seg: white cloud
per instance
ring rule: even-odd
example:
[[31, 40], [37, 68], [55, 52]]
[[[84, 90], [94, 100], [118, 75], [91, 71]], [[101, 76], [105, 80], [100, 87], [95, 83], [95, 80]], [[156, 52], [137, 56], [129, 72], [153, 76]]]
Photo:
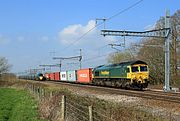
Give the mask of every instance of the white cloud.
[[10, 41], [11, 40], [1, 34], [0, 35], [0, 45], [5, 45], [9, 43]]
[[144, 27], [145, 32], [146, 31], [155, 29], [155, 25], [157, 24], [150, 24]]
[[[97, 30], [95, 27], [94, 29], [95, 25], [95, 21], [94, 20], [90, 20], [87, 24], [87, 25], [84, 26], [80, 24], [70, 25], [58, 33], [59, 39], [62, 44], [67, 45], [71, 44], [71, 43], [75, 42], [74, 45], [88, 46], [93, 44], [94, 46], [98, 47], [99, 44], [104, 45], [112, 41], [114, 41], [114, 37], [104, 37], [101, 35], [100, 34], [100, 30]], [[86, 33], [88, 32], [83, 38], [82, 36]], [[90, 29], [94, 28], [93, 30]], [[78, 39], [81, 38], [80, 40]], [[91, 32], [89, 32], [87, 31], [89, 31]], [[77, 39], [77, 43], [76, 41]]]
[[49, 41], [49, 37], [47, 36], [42, 36], [41, 39], [42, 42], [48, 42]]
[[[90, 20], [86, 25], [77, 24], [73, 25], [70, 25], [64, 28], [63, 30], [58, 33], [58, 39], [61, 44], [61, 46], [67, 47], [72, 44], [72, 45], [69, 50], [66, 50], [66, 56], [72, 56], [72, 55], [71, 51], [77, 49], [82, 49], [83, 60], [88, 60], [86, 59], [97, 57], [105, 54], [109, 52], [110, 51], [114, 51], [107, 45], [116, 41], [117, 41], [115, 37], [111, 36], [107, 36], [105, 37], [100, 34], [100, 30], [96, 29], [98, 28], [94, 28], [95, 26], [95, 22], [94, 20]], [[105, 61], [99, 60], [96, 59], [96, 61], [102, 64], [106, 62]], [[83, 66], [85, 67], [89, 67], [88, 64], [90, 63], [87, 63]], [[74, 55], [76, 55], [75, 53]], [[93, 28], [95, 29], [92, 29]], [[88, 34], [85, 34], [86, 33]], [[74, 42], [76, 43], [73, 43]]]
[[25, 37], [21, 36], [18, 36], [17, 39], [18, 42], [24, 42], [25, 41]]

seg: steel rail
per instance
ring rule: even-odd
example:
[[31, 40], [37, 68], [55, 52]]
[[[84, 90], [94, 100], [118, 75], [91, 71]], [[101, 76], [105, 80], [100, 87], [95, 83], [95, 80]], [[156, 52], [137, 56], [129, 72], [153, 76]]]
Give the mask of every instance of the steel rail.
[[129, 90], [121, 89], [106, 87], [90, 85], [83, 84], [71, 83], [62, 82], [58, 81], [59, 82], [55, 81], [45, 81], [45, 83], [53, 83], [58, 84], [71, 86], [83, 88], [88, 89], [86, 88], [91, 89], [95, 90], [94, 89], [97, 91], [100, 91], [107, 94], [112, 94], [125, 95], [130, 96], [143, 98], [155, 100], [167, 101], [168, 102], [180, 103], [180, 93], [164, 92], [150, 91], [146, 91], [148, 90], [143, 91]]

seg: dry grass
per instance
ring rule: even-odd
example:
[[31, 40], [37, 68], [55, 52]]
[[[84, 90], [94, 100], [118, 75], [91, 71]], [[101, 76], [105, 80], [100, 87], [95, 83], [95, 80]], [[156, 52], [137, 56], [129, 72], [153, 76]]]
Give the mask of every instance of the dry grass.
[[[90, 91], [89, 94], [87, 89], [86, 91], [86, 95], [85, 92], [82, 96], [80, 89], [79, 88], [79, 93], [75, 93], [74, 91], [78, 91], [78, 89], [72, 89], [72, 86], [69, 92], [68, 87], [63, 87], [59, 85], [55, 84], [47, 84], [49, 85], [39, 82], [22, 80], [12, 84], [10, 81], [10, 86], [20, 88], [20, 87], [27, 88], [29, 84], [33, 85], [36, 87], [42, 87], [46, 90], [43, 96], [39, 102], [39, 110], [41, 113], [41, 117], [42, 117], [49, 120], [56, 121], [60, 120], [61, 111], [60, 113], [61, 106], [60, 104], [62, 95], [66, 95], [67, 99], [66, 99], [68, 104], [69, 103], [84, 112], [88, 113], [87, 107], [91, 105], [92, 107], [93, 105], [93, 113], [94, 119], [95, 121], [98, 119], [104, 121], [113, 121], [113, 119], [116, 121], [122, 121], [126, 120], [137, 121], [151, 121], [172, 120], [170, 119], [176, 120], [176, 118], [167, 118], [165, 117], [171, 115], [171, 113], [169, 113], [165, 116], [167, 112], [160, 110], [167, 106], [168, 105], [167, 111], [168, 110], [174, 108], [174, 110], [177, 106], [176, 104], [172, 104], [156, 101], [151, 100], [145, 101], [139, 101], [140, 104], [144, 104], [144, 106], [138, 105], [133, 102], [130, 102], [135, 105], [130, 105], [124, 101], [123, 103], [119, 103], [103, 99], [100, 99], [94, 95], [93, 96], [89, 96], [91, 92], [96, 93], [95, 91]], [[72, 112], [72, 110], [68, 110], [69, 108], [67, 105], [67, 113], [66, 118], [70, 121], [71, 118], [71, 121], [73, 116], [76, 119], [83, 119], [81, 116], [80, 112]], [[147, 106], [148, 106], [154, 110], [152, 110], [148, 109]], [[88, 119], [88, 114], [87, 116], [83, 116]], [[159, 115], [154, 115], [157, 114], [161, 113]], [[164, 113], [162, 116], [161, 112], [162, 113]], [[155, 112], [152, 111], [157, 111]]]

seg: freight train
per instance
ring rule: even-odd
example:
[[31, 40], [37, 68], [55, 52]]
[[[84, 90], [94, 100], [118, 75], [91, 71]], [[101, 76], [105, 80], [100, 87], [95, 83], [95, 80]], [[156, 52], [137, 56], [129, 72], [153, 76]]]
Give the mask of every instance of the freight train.
[[114, 64], [107, 65], [103, 65], [93, 68], [80, 69], [80, 70], [67, 71], [48, 73], [44, 74], [43, 80], [47, 79], [45, 80], [62, 81], [76, 83], [84, 83], [96, 85], [107, 86], [122, 88], [131, 89], [138, 89], [143, 90], [141, 89], [147, 88], [149, 81], [148, 82], [149, 74], [148, 64], [142, 61], [138, 60], [136, 61], [131, 61]]

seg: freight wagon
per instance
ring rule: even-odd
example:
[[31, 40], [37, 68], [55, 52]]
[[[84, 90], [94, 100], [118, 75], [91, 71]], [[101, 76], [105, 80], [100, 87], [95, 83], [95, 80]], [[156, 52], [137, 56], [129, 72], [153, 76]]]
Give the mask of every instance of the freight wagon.
[[77, 80], [77, 70], [73, 70], [75, 71], [67, 71], [67, 80], [71, 82], [76, 82]]
[[83, 69], [77, 70], [77, 82], [82, 83], [91, 83], [92, 81], [92, 68], [86, 68], [88, 69]]

